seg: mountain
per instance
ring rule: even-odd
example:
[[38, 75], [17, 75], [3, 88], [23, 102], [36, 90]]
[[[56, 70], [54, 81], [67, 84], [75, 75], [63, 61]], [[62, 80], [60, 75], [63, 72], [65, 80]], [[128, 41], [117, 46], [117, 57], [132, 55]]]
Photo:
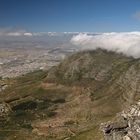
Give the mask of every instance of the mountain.
[[99, 49], [94, 51], [87, 51], [79, 52], [68, 57], [57, 66], [52, 68], [48, 71], [37, 71], [12, 79], [7, 79], [3, 82], [6, 82], [8, 86], [0, 95], [0, 102], [1, 100], [0, 108], [6, 111], [1, 111], [0, 116], [1, 121], [0, 122], [1, 128], [3, 132], [0, 136], [1, 139], [20, 139], [51, 140], [99, 140], [104, 138], [103, 133], [99, 129], [101, 123], [113, 120], [118, 112], [120, 112], [134, 103], [139, 100], [140, 96], [140, 59], [135, 59], [131, 57], [127, 57], [121, 54], [117, 54], [113, 52], [109, 52], [104, 50]]

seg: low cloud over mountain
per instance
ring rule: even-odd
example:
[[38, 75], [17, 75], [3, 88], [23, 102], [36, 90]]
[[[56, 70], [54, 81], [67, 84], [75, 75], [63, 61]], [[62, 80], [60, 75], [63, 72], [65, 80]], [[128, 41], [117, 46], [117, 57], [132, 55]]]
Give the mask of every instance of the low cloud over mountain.
[[72, 37], [71, 42], [79, 47], [84, 50], [86, 49], [90, 50], [94, 50], [98, 48], [104, 49], [109, 51], [113, 51], [118, 53], [122, 53], [128, 56], [131, 56], [135, 58], [140, 58], [140, 32], [125, 32], [117, 33], [113, 32], [115, 33], [104, 33], [96, 35], [83, 34], [81, 33]]
[[69, 47], [74, 47], [75, 44], [77, 46], [76, 50], [94, 50], [98, 48], [104, 49], [110, 51], [116, 52], [118, 53], [122, 53], [127, 56], [131, 56], [135, 58], [140, 58], [140, 32], [122, 32], [118, 33], [114, 32], [110, 33], [96, 33], [98, 34], [92, 33], [78, 33], [66, 32], [62, 33], [50, 32], [29, 32], [25, 30], [21, 29], [5, 28], [0, 28], [0, 46], [6, 47], [10, 46], [35, 46], [54, 47], [58, 47], [58, 43], [60, 47], [61, 46], [65, 46], [67, 43]]

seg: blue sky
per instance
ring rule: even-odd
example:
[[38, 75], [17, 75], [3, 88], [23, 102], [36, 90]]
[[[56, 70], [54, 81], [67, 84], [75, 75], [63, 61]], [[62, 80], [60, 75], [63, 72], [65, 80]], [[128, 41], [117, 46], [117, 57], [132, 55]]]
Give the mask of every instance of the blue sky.
[[140, 31], [140, 0], [0, 0], [0, 28], [4, 28], [9, 27], [25, 29], [35, 32], [44, 32], [51, 31], [62, 32], [66, 31], [75, 32], [113, 32], [136, 31]]

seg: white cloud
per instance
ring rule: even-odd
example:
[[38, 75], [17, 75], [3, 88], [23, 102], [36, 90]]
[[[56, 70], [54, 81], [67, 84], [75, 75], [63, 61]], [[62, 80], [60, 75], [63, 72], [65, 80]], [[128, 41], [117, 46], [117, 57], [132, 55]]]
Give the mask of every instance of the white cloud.
[[32, 33], [28, 32], [25, 30], [21, 29], [7, 28], [0, 28], [0, 36], [16, 36], [14, 37], [19, 36], [32, 36]]
[[24, 35], [25, 36], [32, 36], [33, 34], [29, 32], [25, 32]]
[[8, 32], [10, 33], [6, 33], [3, 35], [8, 36], [19, 36], [23, 35], [19, 32]]
[[122, 53], [128, 56], [131, 56], [135, 58], [140, 58], [140, 32], [127, 32], [117, 33], [114, 32], [110, 33], [104, 33], [96, 35], [92, 35], [84, 34], [81, 33], [72, 37], [71, 42], [78, 47], [83, 50], [94, 50], [98, 48], [104, 49], [109, 51], [113, 51], [118, 53]]

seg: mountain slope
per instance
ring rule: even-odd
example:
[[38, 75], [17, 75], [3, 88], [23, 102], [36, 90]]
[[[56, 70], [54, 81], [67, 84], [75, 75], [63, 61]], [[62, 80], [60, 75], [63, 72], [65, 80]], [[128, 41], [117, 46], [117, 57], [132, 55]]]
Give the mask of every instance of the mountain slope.
[[58, 139], [85, 140], [103, 139], [103, 135], [99, 130], [100, 123], [113, 119], [117, 113], [136, 101], [140, 98], [140, 89], [139, 85], [140, 79], [140, 59], [135, 59], [111, 52], [100, 50], [90, 51], [80, 52], [67, 58], [56, 67], [52, 68], [47, 72], [39, 71], [22, 76], [15, 79], [10, 79], [10, 85], [1, 96], [1, 106], [6, 106], [8, 110], [3, 116], [8, 119], [1, 121], [1, 127], [4, 131], [8, 128], [18, 130], [17, 134], [11, 131], [4, 136], [0, 135], [1, 139], [7, 139], [3, 136], [13, 139], [16, 134], [17, 139], [22, 139], [26, 134], [26, 136], [30, 135], [30, 139], [44, 139], [54, 140]]

